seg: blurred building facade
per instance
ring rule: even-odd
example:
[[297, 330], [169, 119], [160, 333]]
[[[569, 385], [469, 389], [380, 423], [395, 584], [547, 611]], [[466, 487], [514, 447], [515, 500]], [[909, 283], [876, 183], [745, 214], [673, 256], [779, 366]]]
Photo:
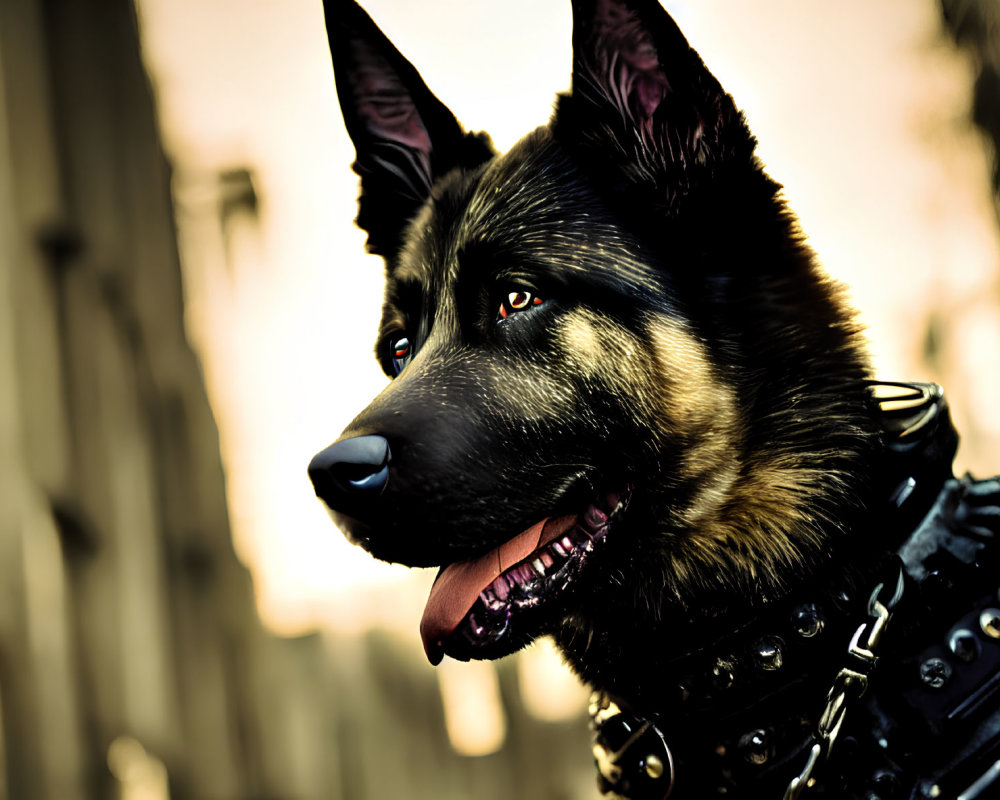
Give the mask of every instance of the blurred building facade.
[[983, 131], [991, 146], [993, 158], [992, 185], [998, 208], [998, 219], [1000, 219], [1000, 6], [992, 0], [940, 0], [945, 27], [957, 44], [969, 53], [975, 78], [973, 89], [971, 116], [973, 120]]
[[233, 553], [218, 440], [197, 359], [185, 336], [183, 298], [170, 196], [170, 173], [159, 144], [149, 86], [139, 58], [134, 7], [129, 0], [5, 0], [0, 5], [0, 720], [0, 798], [240, 799], [245, 798], [506, 798], [528, 782], [531, 796], [568, 799], [592, 783], [583, 721], [539, 724], [519, 704], [514, 665], [500, 668], [500, 691], [508, 701], [511, 746], [479, 760], [462, 759], [449, 749], [437, 681], [429, 670], [408, 670], [392, 638], [384, 635], [275, 637], [258, 621], [249, 574]]
[[177, 797], [239, 797], [266, 796], [269, 776], [253, 700], [266, 678], [255, 667], [267, 639], [255, 621], [250, 579], [231, 551], [217, 439], [196, 359], [186, 341], [166, 164], [158, 145], [149, 93], [137, 50], [133, 9], [127, 2], [11, 0], [0, 5], [0, 394], [0, 687], [4, 773], [0, 794], [14, 798], [111, 797], [141, 790], [166, 797], [167, 775]]

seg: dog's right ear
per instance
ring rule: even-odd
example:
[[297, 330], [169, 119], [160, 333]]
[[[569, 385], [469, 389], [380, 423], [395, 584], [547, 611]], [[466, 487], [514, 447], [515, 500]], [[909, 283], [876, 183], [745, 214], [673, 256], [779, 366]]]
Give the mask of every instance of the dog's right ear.
[[435, 180], [456, 167], [473, 168], [495, 155], [489, 137], [484, 134], [466, 134], [452, 113], [431, 93], [413, 66], [398, 51], [354, 0], [324, 0], [324, 10], [337, 88], [346, 127], [354, 143], [357, 156], [353, 168], [362, 180], [357, 224], [368, 233], [368, 251], [389, 258], [400, 248], [405, 227], [428, 197]]
[[603, 189], [614, 195], [627, 195], [632, 208], [647, 207], [655, 209], [652, 219], [661, 219], [700, 179], [738, 161], [749, 164], [755, 143], [733, 101], [707, 69], [658, 0], [573, 0], [573, 76], [571, 93], [560, 96], [552, 122], [554, 134]]

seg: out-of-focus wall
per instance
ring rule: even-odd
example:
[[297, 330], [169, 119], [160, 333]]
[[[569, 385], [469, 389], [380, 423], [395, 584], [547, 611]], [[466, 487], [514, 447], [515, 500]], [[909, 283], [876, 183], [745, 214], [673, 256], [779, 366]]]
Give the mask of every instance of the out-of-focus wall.
[[[962, 443], [959, 453], [959, 465], [981, 475], [1000, 472], [1000, 413], [996, 410], [1000, 395], [1000, 260], [995, 249], [993, 269], [978, 286], [968, 285], [958, 304], [938, 304], [933, 296], [921, 310], [927, 319], [923, 355], [928, 369], [946, 387], [957, 387], [958, 413]], [[952, 36], [967, 66], [969, 79], [967, 101], [958, 125], [975, 130], [984, 147], [983, 186], [991, 189], [996, 223], [1000, 224], [1000, 4], [995, 0], [939, 0], [944, 30]], [[964, 264], [953, 263], [944, 266], [945, 284], [962, 285]]]
[[134, 10], [126, 0], [5, 0], [0, 6], [0, 711], [2, 722], [0, 797], [33, 798], [167, 796], [167, 768], [180, 797], [244, 797], [262, 793], [255, 729], [241, 721], [251, 713], [258, 660], [244, 655], [266, 649], [268, 639], [255, 619], [249, 576], [231, 550], [216, 432], [196, 361], [185, 337], [168, 171], [158, 143], [151, 100], [138, 52]]

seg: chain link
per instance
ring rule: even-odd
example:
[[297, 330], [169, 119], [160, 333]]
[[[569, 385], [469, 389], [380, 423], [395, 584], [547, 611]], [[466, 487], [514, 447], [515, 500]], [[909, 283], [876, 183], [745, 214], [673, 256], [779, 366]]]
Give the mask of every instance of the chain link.
[[816, 782], [813, 773], [820, 762], [829, 758], [844, 721], [848, 708], [864, 694], [877, 661], [875, 652], [892, 612], [903, 593], [903, 571], [900, 565], [896, 582], [890, 595], [886, 583], [879, 583], [872, 592], [868, 605], [869, 619], [858, 627], [848, 647], [849, 663], [838, 672], [828, 693], [825, 707], [820, 716], [806, 762], [800, 774], [791, 780], [784, 793], [784, 800], [798, 800], [804, 790]]

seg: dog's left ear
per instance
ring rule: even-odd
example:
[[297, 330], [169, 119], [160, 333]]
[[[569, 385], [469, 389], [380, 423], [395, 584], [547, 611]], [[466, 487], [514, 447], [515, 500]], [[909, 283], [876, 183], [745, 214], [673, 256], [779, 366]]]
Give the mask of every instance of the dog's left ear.
[[755, 144], [741, 113], [686, 40], [675, 23], [656, 0], [573, 0], [573, 76], [571, 93], [560, 96], [552, 122], [554, 134], [607, 191], [639, 193], [659, 207], [670, 206], [690, 188], [698, 173], [712, 172], [735, 159], [750, 161]]
[[338, 95], [349, 135], [355, 144], [357, 157], [353, 167], [362, 180], [357, 225], [369, 233], [367, 247], [372, 253], [391, 258], [399, 251], [407, 224], [430, 195], [434, 182], [453, 168], [475, 168], [495, 155], [488, 135], [466, 133], [449, 109], [434, 96], [416, 71], [374, 23], [367, 13], [353, 0], [324, 0], [324, 11]]

